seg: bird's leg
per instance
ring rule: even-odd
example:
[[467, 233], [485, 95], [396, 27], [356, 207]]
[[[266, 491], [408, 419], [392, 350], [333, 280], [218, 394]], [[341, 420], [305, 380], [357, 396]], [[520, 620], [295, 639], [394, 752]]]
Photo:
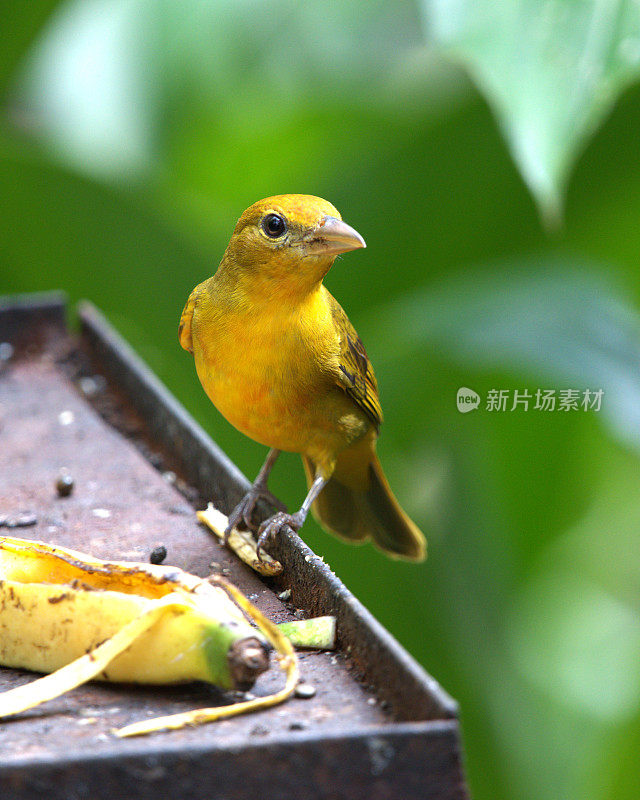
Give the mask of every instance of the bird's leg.
[[313, 503], [329, 479], [317, 474], [300, 509], [293, 514], [286, 513], [281, 511], [277, 513], [263, 522], [258, 529], [258, 538], [256, 546], [258, 557], [261, 561], [261, 550], [269, 539], [276, 536], [284, 526], [288, 526], [297, 532], [301, 528], [305, 521], [309, 511]]
[[252, 486], [228, 517], [228, 524], [225, 530], [224, 539], [225, 545], [233, 528], [241, 522], [250, 530], [255, 530], [255, 526], [252, 522], [251, 517], [258, 500], [263, 499], [269, 504], [286, 512], [286, 506], [268, 490], [267, 485], [270, 473], [280, 453], [279, 449], [271, 449]]

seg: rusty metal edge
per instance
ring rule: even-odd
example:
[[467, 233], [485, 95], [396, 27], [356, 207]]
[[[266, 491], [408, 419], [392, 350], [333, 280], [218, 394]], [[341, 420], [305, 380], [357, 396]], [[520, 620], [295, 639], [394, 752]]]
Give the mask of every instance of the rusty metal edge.
[[427, 797], [451, 800], [467, 800], [468, 794], [463, 780], [457, 726], [454, 720], [399, 724], [380, 728], [364, 728], [348, 733], [280, 735], [261, 741], [192, 746], [187, 751], [178, 743], [157, 739], [158, 747], [149, 752], [148, 747], [132, 741], [126, 752], [69, 757], [63, 760], [19, 758], [0, 766], [0, 781], [8, 796], [18, 796], [23, 800], [40, 799], [44, 791], [49, 800], [67, 800], [72, 786], [74, 796], [98, 798], [131, 796], [132, 792], [141, 800], [166, 796], [201, 798], [224, 797], [228, 800], [264, 796], [266, 788], [270, 797], [313, 797], [318, 799], [342, 797], [394, 800], [403, 800], [407, 797]]
[[[279, 539], [272, 551], [285, 567], [285, 575], [295, 601], [311, 614], [333, 613], [337, 616], [342, 643], [367, 680], [390, 706], [395, 716], [401, 720], [457, 719], [458, 705], [355, 597], [326, 565], [292, 530]], [[144, 417], [154, 435], [175, 453], [184, 471], [184, 477], [206, 497], [211, 497], [215, 486], [224, 511], [228, 512], [249, 487], [249, 481], [220, 449], [91, 302], [83, 301], [77, 306], [82, 333], [112, 377], [125, 390], [129, 400]], [[220, 499], [220, 487], [226, 487], [228, 491]]]
[[7, 341], [13, 344], [19, 343], [27, 335], [33, 339], [34, 329], [45, 334], [53, 332], [60, 333], [66, 332], [67, 295], [63, 292], [55, 291], [0, 296], [0, 341]]
[[68, 299], [65, 292], [57, 290], [46, 291], [20, 294], [0, 295], [0, 314], [15, 313], [25, 313], [31, 317], [42, 311], [57, 315], [64, 320], [66, 314]]

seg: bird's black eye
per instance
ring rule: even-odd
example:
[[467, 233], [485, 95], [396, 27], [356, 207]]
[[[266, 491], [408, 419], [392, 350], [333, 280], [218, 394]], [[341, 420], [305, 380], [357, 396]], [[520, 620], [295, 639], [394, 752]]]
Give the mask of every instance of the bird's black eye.
[[264, 232], [271, 238], [277, 238], [283, 235], [286, 230], [286, 223], [283, 217], [274, 213], [266, 215], [262, 221], [262, 227]]

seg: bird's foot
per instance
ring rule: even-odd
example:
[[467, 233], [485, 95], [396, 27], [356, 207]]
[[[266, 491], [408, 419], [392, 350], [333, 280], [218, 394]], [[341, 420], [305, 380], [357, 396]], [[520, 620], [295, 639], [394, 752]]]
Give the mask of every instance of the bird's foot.
[[224, 533], [224, 543], [226, 544], [229, 536], [232, 530], [242, 523], [247, 530], [255, 531], [259, 527], [252, 521], [252, 515], [259, 500], [263, 500], [271, 506], [277, 508], [286, 513], [287, 509], [283, 503], [264, 486], [254, 484], [251, 488], [229, 515], [228, 520], [228, 524]]
[[262, 562], [262, 551], [267, 542], [277, 536], [283, 528], [288, 527], [297, 532], [302, 526], [306, 517], [302, 510], [291, 514], [280, 511], [263, 522], [258, 529], [258, 536], [256, 548], [258, 559]]

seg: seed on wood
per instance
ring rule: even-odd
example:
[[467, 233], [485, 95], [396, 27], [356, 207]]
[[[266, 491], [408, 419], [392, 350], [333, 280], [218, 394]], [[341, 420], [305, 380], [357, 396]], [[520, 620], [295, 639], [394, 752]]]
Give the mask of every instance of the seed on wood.
[[96, 375], [92, 376], [88, 376], [80, 378], [79, 383], [80, 388], [84, 395], [88, 397], [94, 396], [100, 392], [103, 391], [106, 386], [106, 381], [104, 377], [100, 375]]
[[295, 696], [302, 699], [308, 699], [313, 698], [316, 694], [316, 688], [312, 685], [307, 683], [301, 682], [296, 685], [294, 692]]
[[56, 481], [56, 489], [59, 497], [68, 497], [73, 492], [74, 486], [74, 480], [70, 473], [64, 470], [59, 475]]
[[149, 558], [150, 563], [158, 565], [162, 563], [166, 559], [167, 553], [167, 548], [163, 545], [157, 545], [151, 552]]
[[14, 348], [12, 344], [8, 342], [0, 342], [0, 361], [9, 361], [13, 356], [14, 352]]

